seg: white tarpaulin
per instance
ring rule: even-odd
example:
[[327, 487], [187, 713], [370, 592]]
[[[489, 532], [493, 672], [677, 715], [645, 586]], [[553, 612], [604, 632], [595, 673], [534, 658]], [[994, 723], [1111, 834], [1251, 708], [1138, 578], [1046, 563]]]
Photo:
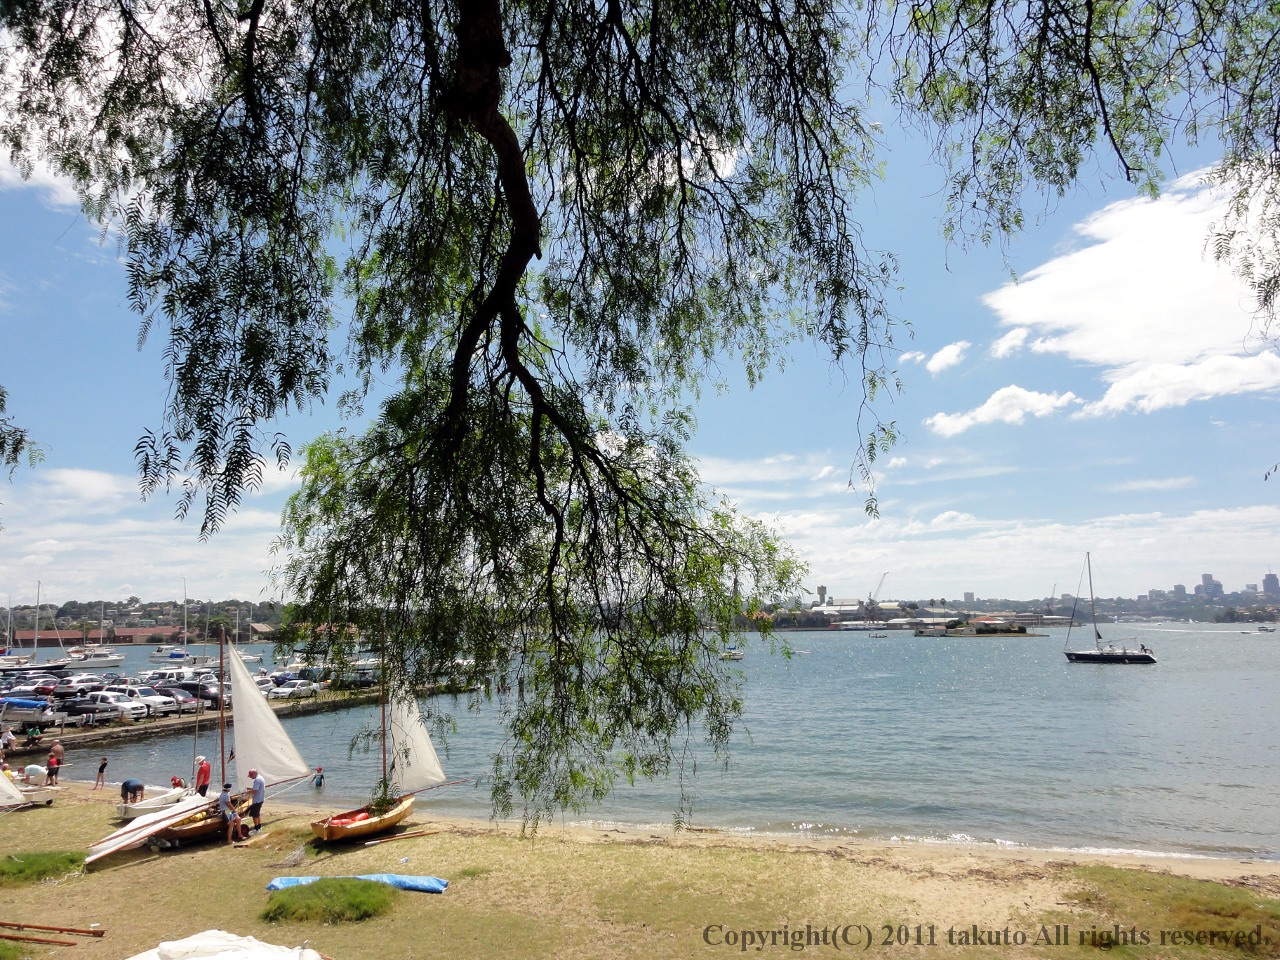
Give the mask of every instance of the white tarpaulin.
[[127, 960], [324, 960], [323, 956], [306, 946], [288, 947], [264, 943], [252, 937], [241, 936], [218, 930], [208, 930], [180, 940], [163, 942], [153, 949], [135, 955]]

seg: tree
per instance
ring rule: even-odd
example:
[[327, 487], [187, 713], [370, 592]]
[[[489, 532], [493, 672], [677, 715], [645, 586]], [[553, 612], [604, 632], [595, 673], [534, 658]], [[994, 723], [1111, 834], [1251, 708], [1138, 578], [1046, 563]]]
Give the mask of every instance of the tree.
[[[358, 0], [269, 5], [260, 0], [143, 0], [130, 4], [15, 0], [0, 7], [0, 134], [20, 164], [44, 161], [79, 185], [89, 215], [119, 230], [143, 337], [166, 327], [170, 405], [136, 450], [147, 487], [181, 484], [180, 513], [200, 505], [210, 535], [268, 465], [293, 455], [271, 419], [322, 400], [340, 368], [364, 383], [340, 399], [353, 415], [384, 374], [397, 384], [364, 434], [324, 437], [306, 452], [303, 486], [287, 512], [281, 577], [299, 598], [298, 623], [354, 623], [381, 643], [396, 681], [412, 682], [459, 660], [490, 672], [511, 736], [493, 767], [498, 809], [523, 800], [534, 814], [599, 796], [617, 777], [668, 772], [695, 725], [723, 749], [740, 701], [714, 653], [738, 614], [797, 589], [802, 568], [783, 543], [703, 490], [686, 452], [698, 390], [718, 386], [732, 361], [755, 383], [796, 340], [815, 341], [855, 369], [869, 401], [895, 385], [888, 292], [897, 279], [895, 258], [867, 245], [855, 216], [858, 193], [877, 172], [877, 111], [930, 131], [949, 176], [947, 234], [988, 242], [1021, 228], [1024, 190], [1063, 191], [1103, 155], [1142, 190], [1155, 191], [1166, 146], [1177, 133], [1220, 135], [1240, 204], [1214, 249], [1236, 257], [1268, 306], [1276, 260], [1268, 254], [1274, 210], [1273, 10], [1209, 2], [921, 3], [856, 10], [833, 4], [648, 4], [480, 0], [459, 5]], [[896, 428], [871, 416], [858, 429], [854, 473], [865, 483]]]
[[[44, 457], [39, 447], [33, 442], [26, 429], [17, 425], [11, 417], [0, 416], [0, 467], [4, 468], [10, 476], [24, 460], [32, 467]], [[7, 394], [4, 388], [0, 385], [0, 415], [4, 414], [7, 401]]]

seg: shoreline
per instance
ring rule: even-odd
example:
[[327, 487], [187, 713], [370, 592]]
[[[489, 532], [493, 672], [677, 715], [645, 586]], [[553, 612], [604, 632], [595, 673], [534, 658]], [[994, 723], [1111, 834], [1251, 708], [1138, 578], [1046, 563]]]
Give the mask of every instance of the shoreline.
[[[908, 839], [832, 837], [748, 832], [727, 828], [696, 826], [678, 830], [669, 825], [573, 820], [540, 823], [535, 834], [523, 837], [520, 820], [491, 820], [416, 810], [414, 820], [426, 819], [442, 832], [470, 835], [487, 834], [532, 842], [549, 839], [587, 844], [610, 843], [662, 844], [674, 848], [728, 847], [770, 853], [807, 852], [829, 855], [844, 852], [863, 857], [891, 857], [921, 865], [928, 864], [987, 861], [1008, 866], [1021, 863], [1045, 866], [1053, 864], [1095, 864], [1160, 872], [1200, 880], [1231, 882], [1246, 878], [1268, 881], [1274, 895], [1280, 896], [1280, 861], [1262, 858], [1168, 853], [1134, 850], [1121, 851], [1053, 848], [977, 841], [937, 841]], [[269, 798], [264, 809], [264, 821], [285, 821], [299, 826], [337, 811], [340, 807]], [[92, 782], [67, 779], [60, 784], [72, 800], [115, 806], [119, 785], [108, 783], [104, 791], [91, 791]], [[104, 819], [103, 836], [115, 829], [117, 821]]]

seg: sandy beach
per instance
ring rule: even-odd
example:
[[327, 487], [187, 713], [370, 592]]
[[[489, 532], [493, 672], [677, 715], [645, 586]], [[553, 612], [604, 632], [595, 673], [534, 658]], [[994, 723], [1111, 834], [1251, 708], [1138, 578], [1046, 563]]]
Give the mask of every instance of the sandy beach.
[[[123, 959], [165, 941], [214, 927], [284, 945], [309, 944], [334, 960], [381, 957], [683, 957], [699, 955], [912, 950], [1040, 956], [1098, 950], [1098, 936], [1135, 938], [1127, 947], [1149, 956], [1216, 955], [1219, 933], [1258, 931], [1265, 942], [1228, 948], [1225, 955], [1280, 956], [1280, 863], [1242, 860], [1069, 854], [1018, 848], [782, 840], [702, 830], [587, 829], [544, 824], [533, 838], [521, 837], [518, 824], [431, 819], [428, 805], [402, 828], [428, 833], [374, 846], [316, 848], [309, 841], [308, 820], [325, 808], [268, 802], [263, 834], [241, 847], [210, 844], [157, 853], [144, 849], [117, 855], [55, 882], [3, 890], [0, 921], [104, 929], [103, 938], [76, 938], [75, 957]], [[266, 884], [273, 876], [366, 874], [377, 872], [426, 874], [451, 881], [445, 895], [405, 894], [391, 915], [360, 924], [313, 928], [268, 924], [257, 918], [267, 899]], [[35, 850], [82, 850], [112, 830], [117, 788], [91, 792], [87, 783], [69, 782], [54, 805], [0, 814], [0, 848], [7, 857]], [[1256, 913], [1187, 915], [1184, 902], [1202, 900], [1205, 890], [1235, 897]], [[71, 947], [34, 947], [32, 956], [58, 955]], [[1194, 944], [1199, 930], [1214, 934], [1214, 945]]]

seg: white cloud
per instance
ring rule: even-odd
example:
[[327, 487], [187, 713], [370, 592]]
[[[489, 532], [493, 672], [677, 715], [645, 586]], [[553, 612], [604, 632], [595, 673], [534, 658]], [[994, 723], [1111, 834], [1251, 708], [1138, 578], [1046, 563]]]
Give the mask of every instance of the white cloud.
[[24, 178], [18, 170], [12, 166], [6, 153], [0, 157], [0, 190], [33, 189], [39, 191], [45, 203], [54, 207], [80, 208], [80, 200], [74, 188], [69, 181], [54, 174], [43, 164], [35, 165], [29, 177]]
[[1100, 400], [1086, 404], [1076, 416], [1096, 416], [1133, 410], [1148, 412], [1221, 396], [1280, 391], [1280, 357], [1269, 351], [1255, 356], [1218, 356], [1187, 364], [1159, 363], [1144, 367], [1133, 365], [1116, 372], [1117, 377]]
[[1226, 265], [1214, 262], [1204, 251], [1211, 224], [1224, 215], [1222, 193], [1203, 185], [1203, 176], [1197, 173], [1174, 183], [1159, 199], [1131, 199], [1109, 205], [1077, 226], [1078, 247], [1030, 271], [1020, 283], [1009, 283], [983, 298], [1009, 331], [995, 341], [989, 353], [999, 360], [1021, 350], [1054, 355], [1097, 368], [1106, 396], [1084, 406], [1083, 415], [1129, 411], [1148, 412], [1224, 395], [1280, 389], [1280, 363], [1270, 351], [1255, 356], [1250, 344], [1254, 326], [1251, 295]]
[[996, 359], [1004, 359], [1018, 352], [1024, 348], [1029, 335], [1029, 329], [1018, 327], [1005, 334], [996, 341], [990, 349], [990, 355]]
[[903, 353], [900, 358], [902, 362], [921, 363], [926, 360], [927, 355], [920, 351], [909, 351]]
[[1028, 417], [1043, 417], [1063, 407], [1079, 402], [1078, 398], [1070, 392], [1063, 394], [1033, 392], [1013, 384], [997, 391], [982, 405], [966, 412], [954, 414], [940, 413], [925, 420], [925, 425], [941, 436], [954, 437], [976, 426], [995, 423], [1018, 424]]
[[1139, 480], [1105, 486], [1104, 489], [1116, 492], [1149, 492], [1185, 489], [1196, 486], [1197, 480], [1193, 475], [1160, 479]]
[[961, 363], [965, 358], [966, 352], [971, 345], [968, 341], [958, 341], [944, 347], [937, 351], [931, 356], [926, 364], [926, 369], [935, 376], [945, 370]]

